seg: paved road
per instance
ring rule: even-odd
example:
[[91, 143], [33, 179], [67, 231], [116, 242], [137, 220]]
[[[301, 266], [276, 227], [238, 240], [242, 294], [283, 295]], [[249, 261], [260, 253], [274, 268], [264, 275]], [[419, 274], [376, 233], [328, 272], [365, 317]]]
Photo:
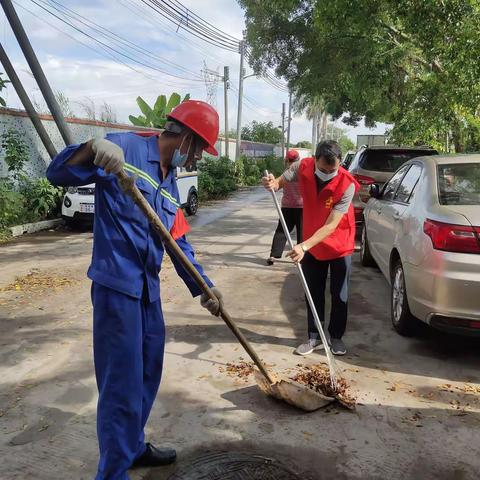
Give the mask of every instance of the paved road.
[[[148, 436], [155, 443], [176, 446], [181, 467], [204, 452], [232, 450], [260, 453], [281, 460], [308, 479], [477, 480], [480, 462], [479, 372], [480, 358], [478, 341], [443, 335], [426, 329], [417, 339], [402, 338], [391, 330], [388, 309], [388, 288], [377, 270], [361, 268], [356, 259], [352, 281], [350, 317], [346, 341], [350, 352], [339, 363], [361, 403], [354, 414], [336, 408], [305, 414], [261, 395], [251, 379], [246, 381], [226, 376], [219, 369], [246, 356], [221, 321], [207, 315], [187, 293], [168, 262], [162, 271], [162, 299], [168, 326], [164, 380], [148, 426]], [[91, 355], [91, 312], [88, 281], [84, 275], [89, 262], [92, 233], [63, 231], [34, 234], [0, 247], [0, 286], [8, 289], [0, 294], [0, 479], [35, 479], [39, 480], [92, 479], [96, 468], [95, 408], [96, 394]], [[320, 352], [304, 360], [291, 354], [296, 345], [305, 338], [305, 314], [301, 288], [292, 265], [282, 261], [271, 267], [264, 266], [276, 220], [269, 196], [259, 189], [239, 193], [228, 201], [201, 209], [198, 216], [191, 221], [193, 232], [190, 236], [207, 271], [224, 292], [227, 307], [263, 358], [277, 370], [325, 360]], [[132, 480], [166, 480], [174, 469], [133, 472]]]

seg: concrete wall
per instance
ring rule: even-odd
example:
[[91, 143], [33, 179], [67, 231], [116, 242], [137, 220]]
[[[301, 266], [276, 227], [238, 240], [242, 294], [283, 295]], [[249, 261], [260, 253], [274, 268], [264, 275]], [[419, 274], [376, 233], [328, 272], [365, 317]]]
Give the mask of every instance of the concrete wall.
[[[0, 136], [11, 127], [24, 133], [24, 137], [30, 152], [30, 162], [23, 168], [30, 177], [39, 177], [44, 176], [47, 166], [50, 162], [50, 158], [39, 137], [28, 115], [23, 111], [2, 108], [0, 111]], [[134, 127], [130, 125], [114, 124], [103, 122], [92, 121], [74, 118], [76, 119], [66, 119], [76, 142], [81, 143], [93, 137], [105, 136], [109, 132], [116, 132], [138, 130], [152, 130]], [[50, 115], [40, 115], [42, 122], [57, 150], [61, 151], [65, 146], [55, 123]], [[8, 176], [8, 172], [4, 159], [4, 152], [0, 151], [0, 178]]]
[[[30, 160], [23, 170], [32, 178], [44, 176], [47, 167], [50, 162], [50, 158], [26, 112], [14, 109], [0, 108], [0, 136], [10, 128], [23, 132], [30, 154]], [[110, 132], [143, 131], [151, 131], [152, 129], [135, 127], [131, 125], [117, 124], [68, 117], [67, 121], [76, 142], [80, 143], [95, 137], [103, 137]], [[266, 144], [257, 142], [241, 141], [241, 153], [253, 157], [260, 157], [271, 155], [281, 156], [281, 147], [277, 145]], [[50, 115], [40, 115], [41, 120], [57, 151], [61, 151], [65, 146], [55, 123]], [[0, 178], [8, 176], [8, 171], [4, 159], [4, 152], [0, 150]], [[220, 137], [216, 145], [220, 156], [224, 156], [226, 152], [226, 144], [225, 139]], [[231, 160], [235, 160], [236, 143], [235, 139], [229, 139], [229, 156]], [[311, 155], [309, 150], [298, 148], [301, 158]]]

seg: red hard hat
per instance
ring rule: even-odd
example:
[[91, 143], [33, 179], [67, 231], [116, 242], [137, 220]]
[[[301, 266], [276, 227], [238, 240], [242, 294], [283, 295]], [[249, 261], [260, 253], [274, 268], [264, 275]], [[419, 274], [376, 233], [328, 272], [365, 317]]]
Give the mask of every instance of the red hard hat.
[[218, 138], [219, 130], [219, 117], [217, 112], [212, 106], [205, 102], [197, 100], [187, 100], [174, 108], [167, 117], [176, 120], [184, 125], [194, 132], [206, 142], [208, 146], [205, 150], [210, 154], [217, 156], [218, 153], [214, 146]]
[[286, 158], [286, 159], [290, 161], [295, 160], [299, 158], [299, 154], [297, 150], [291, 149], [287, 151]]

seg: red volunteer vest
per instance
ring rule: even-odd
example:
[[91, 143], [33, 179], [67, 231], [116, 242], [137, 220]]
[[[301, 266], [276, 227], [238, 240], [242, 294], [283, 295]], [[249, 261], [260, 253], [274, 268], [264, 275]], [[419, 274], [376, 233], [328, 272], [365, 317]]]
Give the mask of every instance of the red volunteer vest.
[[[333, 207], [341, 198], [350, 184], [354, 183], [356, 192], [360, 186], [355, 180], [343, 167], [339, 167], [338, 174], [318, 193], [315, 171], [315, 159], [311, 157], [302, 160], [300, 165], [299, 176], [300, 187], [303, 199], [303, 240], [307, 240], [320, 228], [324, 225]], [[353, 254], [355, 246], [355, 221], [353, 205], [351, 204], [348, 211], [343, 217], [334, 232], [320, 243], [308, 251], [318, 260], [330, 260]]]

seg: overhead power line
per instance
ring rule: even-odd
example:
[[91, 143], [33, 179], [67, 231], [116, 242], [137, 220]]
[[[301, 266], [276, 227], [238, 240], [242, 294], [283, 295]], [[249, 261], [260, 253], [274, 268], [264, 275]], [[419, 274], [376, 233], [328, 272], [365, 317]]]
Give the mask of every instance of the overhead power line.
[[177, 26], [177, 30], [181, 28], [196, 37], [212, 45], [234, 52], [239, 52], [239, 41], [228, 38], [202, 25], [186, 7], [175, 5], [171, 5], [170, 2], [155, 0], [140, 0], [147, 6]]
[[172, 27], [174, 27], [170, 21], [159, 15], [152, 15], [149, 8], [141, 3], [137, 4], [132, 0], [117, 0], [119, 4], [120, 4], [135, 15], [139, 16], [155, 28], [160, 30], [178, 43], [179, 38], [189, 50], [194, 49], [203, 56], [211, 59], [221, 65], [223, 65], [224, 60], [213, 53], [212, 49], [207, 50], [208, 47], [195, 40], [191, 37], [186, 37], [179, 32], [175, 32]]
[[[116, 34], [112, 32], [105, 30], [103, 37], [110, 41], [106, 43], [97, 37], [90, 34], [81, 28], [64, 18], [67, 15], [59, 16], [63, 13], [52, 7], [54, 11], [47, 8], [46, 3], [41, 1], [29, 0], [33, 3], [49, 14], [57, 19], [106, 49], [137, 64], [168, 76], [184, 80], [196, 82], [203, 82], [202, 78], [190, 78], [175, 74], [165, 70], [156, 65], [140, 59], [133, 53], [125, 53], [125, 45], [115, 39]], [[90, 29], [98, 33], [98, 28], [90, 26]], [[115, 46], [111, 46], [113, 42]]]
[[[77, 21], [100, 34], [108, 39], [111, 39], [139, 53], [173, 67], [190, 75], [194, 78], [201, 79], [201, 77], [198, 73], [188, 69], [182, 65], [176, 63], [171, 60], [154, 53], [147, 49], [121, 36], [83, 16], [55, 0], [48, 0], [49, 4], [58, 12], [61, 10], [64, 15], [73, 20]], [[39, 0], [44, 4], [47, 3], [43, 0]]]

